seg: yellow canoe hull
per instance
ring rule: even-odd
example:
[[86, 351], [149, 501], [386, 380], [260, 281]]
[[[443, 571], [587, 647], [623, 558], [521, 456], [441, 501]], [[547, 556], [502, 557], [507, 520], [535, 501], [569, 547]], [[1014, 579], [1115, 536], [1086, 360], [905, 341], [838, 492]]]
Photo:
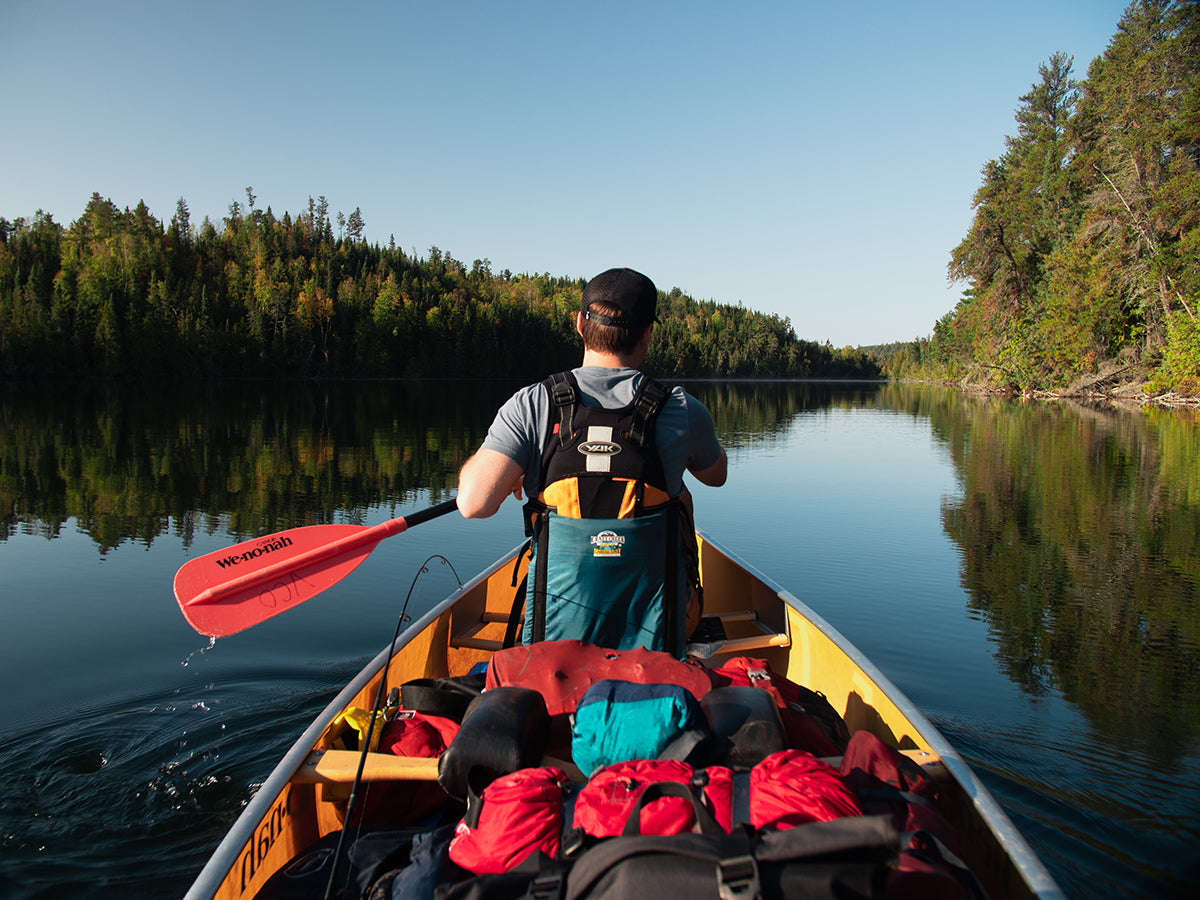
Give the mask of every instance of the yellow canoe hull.
[[[804, 603], [703, 536], [699, 537], [706, 615], [721, 615], [729, 641], [718, 648], [707, 648], [716, 662], [733, 655], [768, 659], [772, 670], [825, 695], [853, 732], [865, 728], [918, 761], [937, 779], [949, 804], [950, 818], [961, 834], [965, 859], [992, 898], [1061, 898], [1061, 891], [1014, 825], [968, 766], [924, 716], [864, 656]], [[303, 733], [245, 809], [189, 890], [187, 900], [252, 898], [271, 877], [321, 837], [342, 828], [338, 802], [346, 800], [361, 754], [338, 750], [332, 745], [333, 723], [346, 708], [372, 709], [385, 665], [388, 686], [412, 680], [464, 674], [501, 646], [513, 596], [515, 550], [412, 624], [401, 636], [394, 654], [389, 647], [362, 670]], [[366, 779], [418, 780], [436, 777], [436, 762], [369, 754]]]

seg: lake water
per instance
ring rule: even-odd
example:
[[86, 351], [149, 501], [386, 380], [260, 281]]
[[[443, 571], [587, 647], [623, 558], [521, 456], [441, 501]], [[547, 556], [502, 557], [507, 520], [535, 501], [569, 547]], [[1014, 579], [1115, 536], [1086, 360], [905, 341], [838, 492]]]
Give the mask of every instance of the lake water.
[[[494, 408], [515, 385], [474, 383], [105, 385], [4, 383], [0, 396], [0, 897], [180, 896], [263, 777], [333, 693], [390, 639], [407, 594], [410, 614], [432, 604], [522, 539], [516, 504], [483, 523], [448, 515], [384, 542], [350, 578], [306, 604], [236, 636], [211, 642], [186, 626], [172, 595], [173, 573], [188, 559], [253, 535], [319, 522], [375, 523], [452, 497], [457, 469], [481, 441]], [[974, 767], [1071, 897], [1192, 897], [1200, 878], [1200, 422], [1196, 411], [1107, 411], [1058, 404], [972, 398], [936, 387], [795, 383], [689, 384], [712, 410], [731, 461], [729, 484], [718, 490], [693, 485], [700, 528], [809, 604], [867, 654], [931, 719]]]

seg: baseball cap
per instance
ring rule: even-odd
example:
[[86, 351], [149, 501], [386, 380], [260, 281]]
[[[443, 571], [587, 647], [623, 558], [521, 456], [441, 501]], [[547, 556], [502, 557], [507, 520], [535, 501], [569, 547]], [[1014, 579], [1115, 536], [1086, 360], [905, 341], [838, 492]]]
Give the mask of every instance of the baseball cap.
[[[581, 311], [586, 319], [602, 325], [630, 328], [643, 328], [656, 320], [657, 290], [654, 284], [647, 276], [628, 268], [613, 268], [601, 273], [588, 282], [583, 291], [581, 303]], [[589, 311], [589, 306], [598, 301], [610, 304], [621, 310], [621, 315], [611, 316]]]

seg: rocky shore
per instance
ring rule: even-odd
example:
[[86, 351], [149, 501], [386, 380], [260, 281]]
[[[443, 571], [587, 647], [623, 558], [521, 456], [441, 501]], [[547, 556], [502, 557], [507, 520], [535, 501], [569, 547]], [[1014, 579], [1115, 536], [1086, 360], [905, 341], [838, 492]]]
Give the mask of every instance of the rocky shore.
[[972, 393], [1004, 395], [1046, 400], [1070, 400], [1078, 402], [1104, 404], [1123, 407], [1200, 408], [1200, 396], [1190, 396], [1174, 392], [1152, 393], [1147, 390], [1150, 373], [1144, 365], [1135, 364], [1119, 367], [1113, 366], [1094, 374], [1081, 378], [1062, 390], [1029, 390], [1021, 392], [991, 384], [983, 384], [966, 379], [953, 385]]

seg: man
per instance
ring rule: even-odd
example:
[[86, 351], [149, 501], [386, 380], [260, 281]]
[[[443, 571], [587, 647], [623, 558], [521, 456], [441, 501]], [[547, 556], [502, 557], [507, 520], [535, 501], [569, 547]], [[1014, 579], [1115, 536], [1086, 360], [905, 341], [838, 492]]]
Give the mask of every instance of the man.
[[[727, 456], [716, 437], [712, 417], [700, 402], [679, 387], [667, 391], [637, 370], [646, 358], [656, 319], [657, 291], [651, 279], [628, 268], [606, 270], [584, 288], [576, 325], [585, 345], [581, 367], [518, 391], [500, 408], [481, 447], [460, 471], [457, 504], [465, 518], [493, 516], [507, 496], [530, 496], [526, 528], [535, 539], [532, 585], [526, 611], [526, 640], [571, 636], [613, 646], [662, 644], [679, 654], [685, 616], [663, 598], [677, 592], [685, 609], [694, 592], [685, 584], [672, 591], [677, 566], [694, 582], [694, 540], [691, 535], [690, 504], [683, 480], [685, 470], [704, 485], [721, 486], [727, 478]], [[564, 519], [582, 520], [577, 538], [587, 542], [581, 569], [558, 558], [564, 544], [555, 536], [575, 528]], [[664, 547], [665, 561], [652, 552], [649, 563], [634, 550], [643, 546]], [[658, 585], [659, 597], [649, 598], [647, 580], [665, 580], [668, 588]], [[547, 614], [557, 623], [544, 628], [540, 616]], [[643, 524], [656, 536], [632, 533]], [[562, 609], [574, 609], [563, 618], [556, 613]], [[602, 559], [595, 572], [587, 567]], [[676, 531], [681, 516], [686, 528]]]

